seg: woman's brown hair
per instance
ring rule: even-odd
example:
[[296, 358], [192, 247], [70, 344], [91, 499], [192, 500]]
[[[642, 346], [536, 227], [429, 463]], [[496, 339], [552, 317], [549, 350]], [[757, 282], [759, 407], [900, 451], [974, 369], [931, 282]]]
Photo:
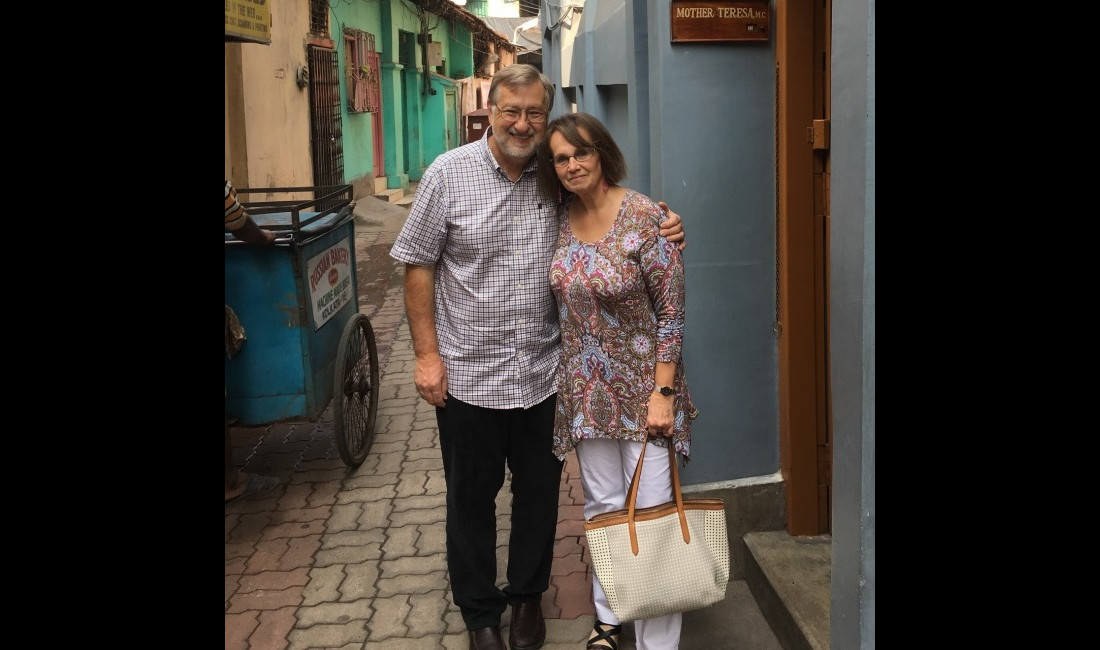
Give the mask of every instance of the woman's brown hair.
[[[547, 125], [543, 138], [536, 151], [537, 161], [537, 181], [540, 192], [552, 202], [559, 205], [566, 202], [571, 193], [566, 190], [558, 178], [553, 161], [553, 154], [550, 147], [550, 138], [555, 133], [559, 133], [570, 143], [579, 148], [591, 148], [599, 155], [604, 179], [610, 185], [616, 185], [626, 177], [627, 169], [624, 155], [605, 126], [593, 115], [581, 112], [565, 114], [554, 119]], [[580, 130], [588, 134], [588, 139]]]

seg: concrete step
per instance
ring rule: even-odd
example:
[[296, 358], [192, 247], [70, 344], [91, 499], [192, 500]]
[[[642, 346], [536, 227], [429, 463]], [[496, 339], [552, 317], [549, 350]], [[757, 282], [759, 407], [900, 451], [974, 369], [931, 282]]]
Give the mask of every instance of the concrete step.
[[407, 208], [414, 202], [416, 192], [418, 185], [418, 181], [410, 181], [404, 197], [396, 201], [397, 204]]
[[831, 535], [795, 537], [783, 531], [747, 532], [742, 538], [745, 548], [745, 580], [757, 605], [785, 650], [830, 650], [831, 568]]
[[390, 189], [385, 189], [381, 191], [377, 191], [372, 194], [373, 197], [382, 200], [392, 203], [398, 203], [405, 195], [405, 191], [400, 188], [394, 188]]
[[[755, 601], [745, 581], [732, 579], [728, 582], [724, 600], [707, 608], [683, 613], [680, 646], [681, 650], [716, 650], [723, 649], [766, 650], [785, 650]], [[635, 642], [634, 626], [624, 626], [623, 641]], [[634, 649], [637, 645], [620, 645], [620, 650]]]

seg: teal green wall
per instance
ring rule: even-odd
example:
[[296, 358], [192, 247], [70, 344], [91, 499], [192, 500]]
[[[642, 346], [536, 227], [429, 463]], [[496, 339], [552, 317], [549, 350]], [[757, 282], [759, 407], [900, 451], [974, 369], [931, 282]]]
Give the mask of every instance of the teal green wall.
[[467, 26], [463, 24], [457, 24], [454, 37], [450, 37], [445, 43], [449, 48], [451, 55], [446, 57], [449, 77], [457, 79], [461, 79], [473, 76], [473, 38]]
[[373, 157], [372, 120], [383, 118], [381, 113], [353, 113], [348, 111], [348, 99], [350, 92], [346, 71], [347, 65], [343, 36], [343, 28], [348, 27], [374, 34], [376, 50], [381, 30], [381, 8], [379, 3], [369, 2], [355, 3], [336, 3], [330, 6], [330, 37], [335, 42], [338, 55], [338, 67], [341, 78], [341, 101], [343, 168], [345, 182], [350, 182], [365, 175], [373, 175], [374, 162]]
[[[404, 168], [403, 142], [404, 126], [403, 112], [400, 108], [404, 101], [401, 90], [402, 82], [402, 67], [399, 62], [398, 28], [394, 22], [394, 9], [393, 2], [382, 4], [382, 26], [377, 45], [381, 48], [381, 64], [383, 107], [383, 130], [386, 141], [384, 166], [387, 177], [387, 186], [393, 188], [406, 186], [408, 181], [407, 175], [397, 175], [397, 168]], [[397, 15], [401, 16], [402, 8], [397, 7]]]
[[467, 0], [465, 9], [476, 16], [483, 17], [488, 16], [488, 0]]
[[[448, 116], [446, 108], [446, 89], [455, 88], [456, 84], [447, 79], [433, 76], [431, 81], [432, 87], [436, 92], [431, 101], [426, 104], [423, 113], [423, 123], [439, 127], [424, 130], [422, 140], [423, 163], [425, 169], [438, 155], [447, 151], [446, 131], [449, 127], [454, 134], [456, 128], [455, 124], [448, 125]], [[460, 141], [456, 136], [455, 143]]]
[[[348, 88], [346, 76], [342, 76], [341, 94], [344, 182], [350, 182], [373, 173], [372, 119], [381, 119], [385, 148], [384, 170], [389, 188], [407, 187], [409, 180], [419, 181], [430, 162], [447, 149], [447, 128], [456, 129], [448, 123], [445, 88], [455, 86], [447, 79], [429, 75], [429, 81], [435, 95], [424, 92], [424, 53], [419, 40], [420, 24], [416, 15], [400, 0], [382, 0], [378, 2], [334, 3], [330, 5], [330, 36], [337, 44], [339, 68], [342, 74], [346, 65], [343, 48], [343, 27], [359, 29], [373, 34], [380, 60], [381, 76], [382, 115], [349, 113], [347, 109]], [[435, 17], [429, 22], [436, 26], [429, 31], [433, 42], [439, 42], [447, 76], [461, 78], [471, 76], [473, 71], [473, 37], [467, 26]], [[402, 31], [410, 32], [415, 40], [408, 68], [400, 63], [400, 35]]]

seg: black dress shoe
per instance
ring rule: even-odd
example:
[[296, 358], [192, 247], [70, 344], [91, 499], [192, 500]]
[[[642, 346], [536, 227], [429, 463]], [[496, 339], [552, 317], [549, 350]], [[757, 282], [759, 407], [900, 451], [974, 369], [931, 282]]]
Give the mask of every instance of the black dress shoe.
[[535, 600], [512, 605], [512, 615], [509, 636], [509, 645], [512, 650], [535, 650], [542, 647], [545, 642], [546, 634], [545, 623], [541, 609], [541, 601]]
[[506, 648], [498, 626], [492, 626], [469, 631], [469, 644], [470, 650], [507, 650]]

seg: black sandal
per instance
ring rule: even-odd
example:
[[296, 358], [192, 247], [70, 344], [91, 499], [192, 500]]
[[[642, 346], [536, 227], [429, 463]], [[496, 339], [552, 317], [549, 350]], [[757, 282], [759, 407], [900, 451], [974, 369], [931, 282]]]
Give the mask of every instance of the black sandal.
[[[601, 622], [597, 619], [594, 626], [593, 631], [596, 635], [588, 640], [585, 650], [618, 650], [618, 643], [619, 637], [622, 631], [622, 625], [613, 625]], [[600, 642], [606, 641], [609, 646]]]

